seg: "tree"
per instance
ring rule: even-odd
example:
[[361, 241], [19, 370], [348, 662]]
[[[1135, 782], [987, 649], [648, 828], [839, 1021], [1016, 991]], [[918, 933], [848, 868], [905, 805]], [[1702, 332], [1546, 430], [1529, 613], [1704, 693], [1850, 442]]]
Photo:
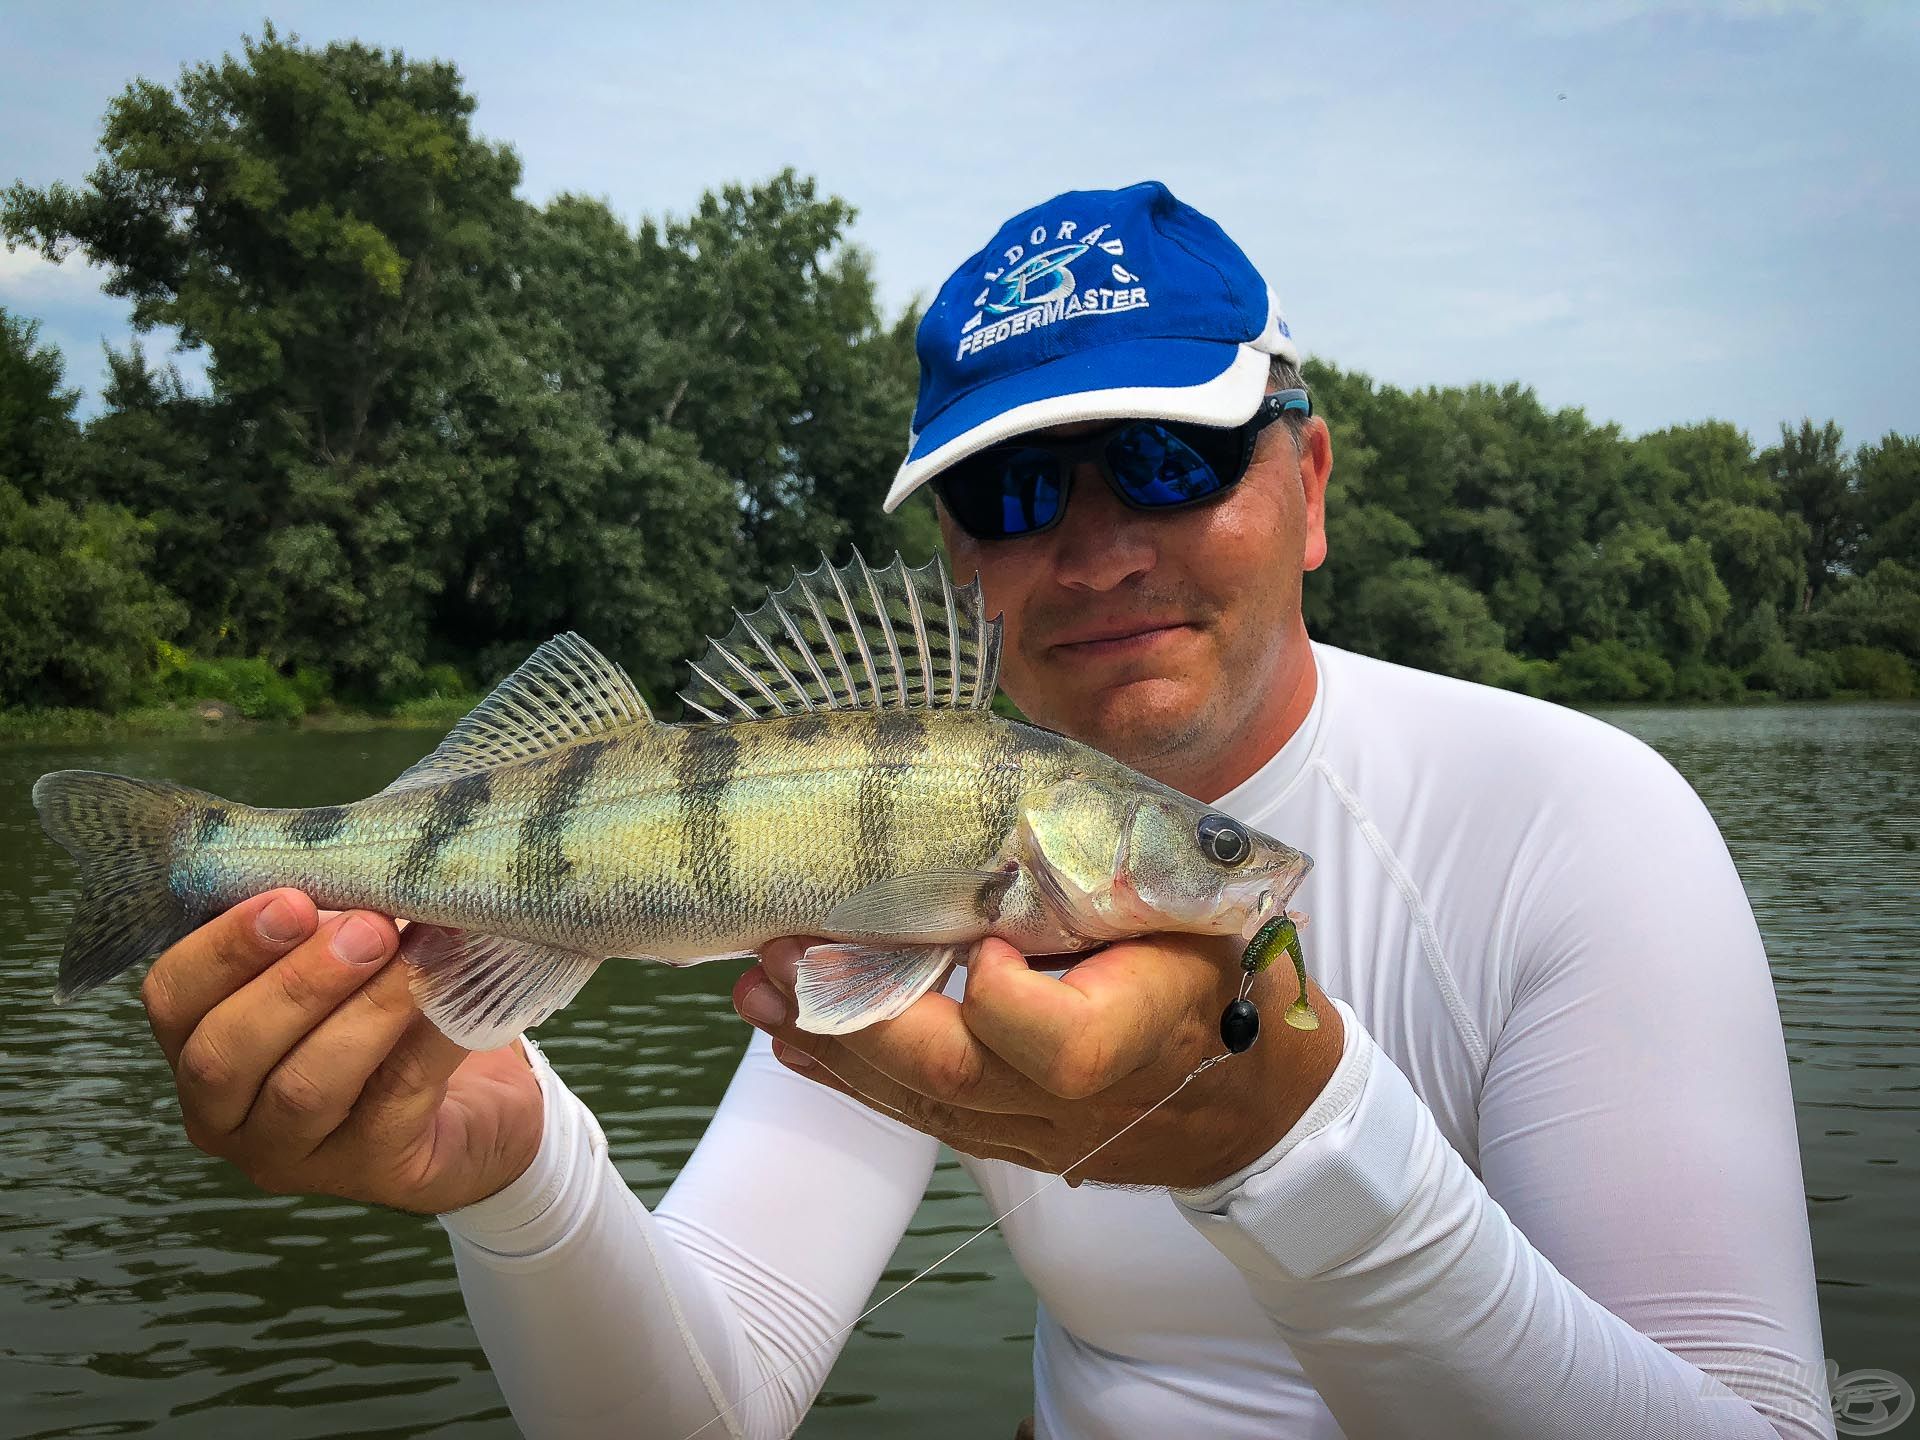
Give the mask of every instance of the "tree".
[[1568, 577], [1580, 594], [1580, 608], [1575, 618], [1578, 636], [1601, 641], [1614, 640], [1676, 660], [1699, 659], [1727, 617], [1732, 602], [1715, 571], [1707, 542], [1696, 535], [1680, 542], [1665, 531], [1644, 523], [1618, 526]]
[[1808, 538], [1806, 527], [1798, 517], [1716, 496], [1696, 510], [1692, 527], [1709, 548], [1713, 569], [1728, 593], [1730, 628], [1721, 628], [1714, 648], [1727, 663], [1741, 664], [1751, 660], [1738, 639], [1754, 623], [1752, 617], [1763, 612], [1772, 621], [1771, 632], [1777, 634], [1779, 617], [1795, 608], [1803, 581]]
[[1501, 646], [1501, 629], [1488, 613], [1484, 598], [1457, 580], [1441, 573], [1428, 560], [1412, 557], [1393, 562], [1384, 572], [1364, 577], [1341, 607], [1341, 643], [1366, 654], [1450, 675], [1491, 682], [1505, 677], [1514, 660]]
[[1810, 649], [1833, 650], [1856, 645], [1893, 652], [1920, 663], [1920, 568], [1910, 568], [1895, 560], [1883, 560], [1865, 577], [1847, 580], [1833, 587], [1824, 603], [1803, 618], [1798, 628], [1801, 641]]
[[58, 348], [38, 344], [39, 322], [14, 316], [0, 307], [0, 481], [9, 480], [31, 497], [47, 494], [49, 478], [68, 453], [78, 433], [72, 415], [79, 396], [74, 391], [63, 388], [63, 361]]
[[1839, 427], [1830, 421], [1816, 430], [1811, 420], [1803, 420], [1797, 432], [1782, 424], [1780, 443], [1761, 458], [1787, 507], [1802, 520], [1808, 529], [1802, 611], [1811, 607], [1852, 556], [1855, 538], [1850, 511], [1850, 473]]
[[18, 488], [0, 479], [0, 707], [78, 706], [114, 709], [127, 704], [152, 666], [157, 643], [175, 632], [184, 618], [184, 608], [146, 575], [146, 528], [121, 508], [95, 505], [75, 509], [56, 499], [27, 500]]
[[903, 539], [899, 524], [876, 515], [878, 500], [905, 447], [914, 393], [911, 321], [888, 327], [881, 321], [867, 259], [842, 241], [854, 210], [789, 170], [754, 187], [730, 186], [706, 197], [687, 219], [641, 226], [639, 244], [659, 259], [649, 318], [661, 341], [649, 354], [658, 363], [651, 373], [634, 375], [635, 393], [615, 396], [615, 417], [645, 415], [697, 437], [701, 455], [738, 485], [747, 589], [854, 540], [882, 556]]
[[[427, 612], [472, 500], [471, 475], [423, 468], [413, 456], [442, 450], [448, 400], [475, 363], [460, 325], [483, 326], [490, 290], [504, 288], [522, 207], [512, 194], [520, 170], [511, 152], [471, 135], [472, 104], [454, 68], [346, 43], [305, 50], [268, 27], [236, 57], [184, 69], [177, 91], [139, 80], [109, 106], [99, 164], [84, 188], [11, 186], [0, 209], [0, 229], [57, 260], [78, 249], [109, 270], [108, 291], [132, 299], [136, 326], [177, 325], [185, 345], [207, 348], [214, 404], [202, 501], [222, 525], [210, 551], [232, 570], [221, 616], [200, 612], [199, 635], [282, 660], [325, 649], [334, 669], [372, 688], [403, 684], [424, 657]], [[188, 419], [177, 394], [120, 408]], [[188, 584], [201, 606], [216, 604], [217, 585]]]
[[1855, 519], [1861, 535], [1857, 566], [1863, 574], [1885, 560], [1896, 560], [1910, 568], [1920, 568], [1920, 435], [1904, 436], [1891, 432], [1876, 445], [1863, 446], [1855, 457], [1858, 485], [1855, 497]]
[[388, 424], [445, 374], [449, 358], [436, 343], [434, 319], [474, 309], [518, 220], [518, 162], [510, 150], [474, 138], [469, 123], [474, 104], [454, 67], [342, 42], [316, 52], [281, 39], [269, 23], [259, 40], [244, 40], [242, 57], [184, 68], [177, 92], [140, 80], [109, 105], [102, 142], [105, 157], [81, 191], [57, 182], [41, 191], [16, 182], [0, 207], [4, 233], [58, 261], [77, 248], [110, 271], [107, 291], [132, 300], [135, 326], [176, 325], [186, 346], [208, 348], [213, 389], [319, 462], [346, 463], [379, 455]]

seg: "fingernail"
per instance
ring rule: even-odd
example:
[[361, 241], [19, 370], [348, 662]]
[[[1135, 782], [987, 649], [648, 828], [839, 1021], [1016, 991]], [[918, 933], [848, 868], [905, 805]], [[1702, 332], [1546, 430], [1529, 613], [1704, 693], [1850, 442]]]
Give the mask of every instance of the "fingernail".
[[776, 1059], [785, 1066], [797, 1070], [811, 1068], [815, 1063], [814, 1058], [802, 1050], [776, 1041], [774, 1047]]
[[332, 941], [332, 952], [345, 963], [360, 965], [369, 964], [384, 958], [387, 950], [384, 935], [373, 924], [359, 917], [350, 917], [338, 927]]
[[256, 920], [257, 932], [271, 943], [285, 943], [301, 938], [305, 931], [305, 917], [286, 897], [277, 897], [264, 908]]
[[776, 1026], [784, 1024], [789, 1017], [789, 1008], [783, 996], [772, 985], [760, 984], [748, 991], [740, 1002], [740, 1013], [751, 1022], [763, 1026]]

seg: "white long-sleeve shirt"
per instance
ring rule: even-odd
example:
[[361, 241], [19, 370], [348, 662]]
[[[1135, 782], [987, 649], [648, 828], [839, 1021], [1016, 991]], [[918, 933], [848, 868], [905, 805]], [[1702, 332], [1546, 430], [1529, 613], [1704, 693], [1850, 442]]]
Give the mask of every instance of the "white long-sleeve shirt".
[[[1648, 747], [1598, 719], [1317, 645], [1318, 696], [1301, 731], [1219, 807], [1309, 852], [1317, 864], [1298, 896], [1309, 968], [1342, 1009], [1347, 1043], [1335, 1074], [1312, 1109], [1252, 1168], [1198, 1194], [1054, 1186], [1003, 1224], [1011, 1251], [1040, 1298], [1034, 1366], [1037, 1430], [1047, 1437], [1682, 1437], [1832, 1436], [1785, 1050], [1767, 964], [1747, 900], [1715, 825], [1688, 785]], [[548, 1129], [532, 1169], [497, 1195], [446, 1217], [470, 1314], [517, 1421], [530, 1437], [684, 1436], [746, 1396], [704, 1435], [784, 1436], [803, 1418], [839, 1347], [816, 1347], [860, 1312], [915, 1209], [935, 1162], [936, 1143], [786, 1070], [758, 1036], [686, 1169], [651, 1215], [617, 1176], [594, 1118], [539, 1058]], [[1044, 1183], [1018, 1166], [965, 1160], [996, 1215]]]

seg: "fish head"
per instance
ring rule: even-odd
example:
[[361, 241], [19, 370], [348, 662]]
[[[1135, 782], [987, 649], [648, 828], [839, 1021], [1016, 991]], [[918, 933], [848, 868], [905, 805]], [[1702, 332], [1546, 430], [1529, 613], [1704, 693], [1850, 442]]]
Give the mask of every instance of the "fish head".
[[1213, 808], [1177, 794], [1148, 793], [1137, 801], [1128, 831], [1128, 839], [1118, 883], [1132, 892], [1142, 917], [1153, 916], [1155, 929], [1251, 937], [1268, 918], [1280, 912], [1313, 865], [1307, 855]]
[[1145, 783], [1138, 786], [1068, 780], [1026, 807], [1027, 860], [1069, 927], [1092, 940], [1162, 931], [1250, 936], [1269, 918], [1280, 912], [1313, 865], [1309, 856], [1173, 789]]

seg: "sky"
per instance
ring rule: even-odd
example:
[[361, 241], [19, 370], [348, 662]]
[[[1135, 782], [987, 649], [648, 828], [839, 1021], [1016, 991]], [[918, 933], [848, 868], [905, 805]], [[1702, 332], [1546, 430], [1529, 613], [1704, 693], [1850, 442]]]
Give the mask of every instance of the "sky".
[[[930, 293], [1010, 215], [1060, 191], [1157, 179], [1220, 222], [1268, 278], [1306, 352], [1401, 387], [1515, 381], [1632, 434], [1709, 418], [1732, 420], [1764, 445], [1785, 421], [1838, 419], [1852, 444], [1920, 429], [1920, 101], [1920, 3], [1653, 3], [1649, 0], [1384, 6], [1284, 0], [907, 4], [654, 4], [354, 3], [0, 3], [0, 183], [80, 182], [94, 164], [104, 108], [136, 76], [172, 84], [184, 64], [218, 58], [268, 18], [311, 44], [344, 37], [458, 64], [477, 100], [476, 128], [520, 154], [529, 201], [569, 191], [604, 198], [626, 219], [690, 211], [705, 190], [795, 167], [859, 209], [851, 238], [870, 252], [889, 309]], [[100, 293], [100, 273], [0, 248], [0, 306], [39, 320], [91, 404], [102, 374], [101, 342], [127, 342], [127, 306]]]

